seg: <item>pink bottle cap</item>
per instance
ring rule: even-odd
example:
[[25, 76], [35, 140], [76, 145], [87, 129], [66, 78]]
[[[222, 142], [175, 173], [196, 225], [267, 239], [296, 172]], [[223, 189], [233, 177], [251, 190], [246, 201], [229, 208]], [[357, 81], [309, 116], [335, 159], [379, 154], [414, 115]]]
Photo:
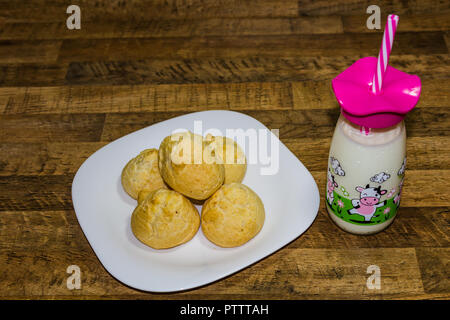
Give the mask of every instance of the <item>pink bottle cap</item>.
[[392, 126], [402, 121], [408, 112], [411, 111], [418, 102], [421, 91], [421, 82], [419, 77], [415, 75], [411, 75], [396, 69], [388, 65], [384, 77], [382, 90], [378, 93], [373, 93], [372, 86], [374, 79], [374, 72], [377, 66], [377, 58], [373, 57], [367, 57], [358, 60], [334, 79], [332, 81], [332, 87], [337, 100], [341, 107], [342, 114], [350, 121], [358, 125], [369, 128], [383, 128]]

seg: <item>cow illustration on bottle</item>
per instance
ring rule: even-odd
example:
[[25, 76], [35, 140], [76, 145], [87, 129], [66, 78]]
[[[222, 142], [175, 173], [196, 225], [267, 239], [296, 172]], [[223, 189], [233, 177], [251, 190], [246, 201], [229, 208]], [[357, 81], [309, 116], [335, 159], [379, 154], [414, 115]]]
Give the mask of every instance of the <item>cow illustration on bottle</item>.
[[403, 186], [404, 179], [403, 178], [400, 182], [399, 187], [398, 186], [399, 191], [397, 195], [394, 197], [393, 201], [397, 206], [398, 208], [400, 204], [401, 194]]
[[327, 195], [326, 197], [329, 204], [331, 206], [333, 205], [334, 197], [334, 189], [338, 187], [338, 185], [335, 180], [334, 176], [332, 174], [330, 169], [328, 170], [327, 179]]
[[375, 187], [371, 187], [368, 183], [365, 188], [359, 186], [355, 188], [360, 194], [360, 199], [355, 199], [351, 200], [353, 207], [352, 209], [348, 210], [348, 214], [357, 214], [362, 216], [366, 222], [370, 221], [376, 212], [377, 208], [384, 206], [386, 204], [386, 200], [379, 202], [382, 195], [386, 194], [387, 190], [381, 190], [381, 186]]

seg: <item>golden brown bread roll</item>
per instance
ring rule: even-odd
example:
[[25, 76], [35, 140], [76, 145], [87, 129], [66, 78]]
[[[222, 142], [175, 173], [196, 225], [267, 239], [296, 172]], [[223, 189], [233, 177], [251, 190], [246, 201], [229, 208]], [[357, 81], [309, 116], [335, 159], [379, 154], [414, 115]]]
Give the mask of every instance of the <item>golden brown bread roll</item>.
[[[215, 150], [215, 155], [217, 159], [218, 163], [224, 163], [225, 175], [224, 184], [227, 184], [235, 182], [241, 182], [244, 178], [246, 171], [247, 167], [245, 154], [239, 145], [233, 139], [225, 137], [220, 136], [216, 136], [212, 138], [214, 141], [216, 149]], [[207, 137], [207, 140], [211, 138], [212, 137]]]
[[196, 135], [190, 132], [182, 132], [166, 137], [162, 142], [159, 149], [159, 166], [160, 172], [164, 180], [170, 187], [188, 197], [197, 200], [204, 200], [213, 194], [223, 183], [225, 174], [223, 164], [218, 164], [214, 154], [214, 147], [211, 142], [205, 141], [202, 136]]
[[265, 217], [265, 212], [263, 204], [257, 194], [248, 187], [239, 183], [232, 183], [224, 185], [207, 200], [202, 208], [201, 221], [202, 230], [205, 236], [212, 242], [221, 247], [234, 247], [242, 245], [254, 237], [261, 229], [264, 223]]
[[144, 199], [154, 191], [145, 190], [141, 190], [138, 194], [138, 196], [137, 200], [138, 204], [142, 203]]
[[131, 227], [134, 234], [141, 242], [155, 249], [164, 249], [174, 247], [184, 243], [193, 238], [199, 228], [200, 222], [200, 218], [197, 210], [191, 202], [179, 193], [175, 191], [163, 188], [152, 192], [136, 207], [132, 215], [131, 222]]
[[122, 185], [124, 189], [132, 198], [137, 199], [138, 195], [141, 190], [153, 191], [166, 186], [159, 172], [158, 163], [158, 149], [146, 149], [137, 156], [129, 161], [124, 168], [122, 172], [121, 179]]

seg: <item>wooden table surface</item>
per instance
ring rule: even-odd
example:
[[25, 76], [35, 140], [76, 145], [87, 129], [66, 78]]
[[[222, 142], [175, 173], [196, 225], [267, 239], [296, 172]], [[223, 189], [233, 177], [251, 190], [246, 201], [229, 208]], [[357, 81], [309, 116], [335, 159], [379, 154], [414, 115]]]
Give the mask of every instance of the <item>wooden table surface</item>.
[[[67, 30], [66, 23], [68, 2], [60, 0], [0, 1], [0, 298], [43, 299], [141, 298], [146, 299], [450, 299], [449, 262], [450, 141], [450, 5], [448, 1], [339, 1], [267, 0], [221, 0], [161, 1], [78, 0], [82, 13], [81, 30]], [[287, 246], [257, 263], [231, 276], [200, 288], [172, 294], [155, 294], [135, 290], [114, 279], [103, 267], [89, 245], [77, 221], [71, 199], [71, 184], [75, 173], [84, 160], [100, 147], [126, 134], [177, 115], [208, 109], [237, 110], [255, 117], [270, 128], [279, 128], [281, 139], [313, 174], [321, 193], [321, 204], [317, 218], [308, 231]], [[371, 4], [379, 4], [382, 14], [382, 28], [388, 13], [400, 14], [400, 21], [390, 62], [393, 67], [421, 76], [423, 88], [420, 104], [406, 117], [408, 164], [401, 209], [393, 225], [377, 235], [361, 237], [346, 233], [335, 226], [326, 213], [324, 198], [328, 150], [339, 110], [330, 88], [330, 80], [360, 57], [378, 54], [382, 30], [368, 30], [366, 8]], [[368, 265], [379, 265], [381, 273], [381, 289], [370, 290], [366, 285]], [[81, 272], [81, 290], [67, 290], [68, 265], [79, 265]]]

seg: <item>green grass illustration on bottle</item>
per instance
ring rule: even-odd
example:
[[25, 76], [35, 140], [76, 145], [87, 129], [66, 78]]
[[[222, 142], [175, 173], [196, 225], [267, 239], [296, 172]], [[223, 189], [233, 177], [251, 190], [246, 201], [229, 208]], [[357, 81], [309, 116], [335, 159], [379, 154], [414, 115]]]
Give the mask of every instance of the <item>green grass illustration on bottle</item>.
[[[384, 201], [384, 205], [377, 208], [374, 214], [369, 221], [365, 221], [364, 216], [357, 214], [351, 214], [350, 211], [355, 208], [352, 203], [352, 200], [345, 197], [334, 190], [333, 191], [333, 202], [330, 204], [327, 200], [326, 202], [329, 207], [334, 214], [343, 220], [350, 223], [361, 225], [375, 225], [386, 221], [394, 217], [396, 214], [399, 203], [395, 203], [394, 200], [396, 198], [390, 198]], [[341, 188], [344, 194], [348, 195], [348, 192], [345, 191], [345, 188]]]

